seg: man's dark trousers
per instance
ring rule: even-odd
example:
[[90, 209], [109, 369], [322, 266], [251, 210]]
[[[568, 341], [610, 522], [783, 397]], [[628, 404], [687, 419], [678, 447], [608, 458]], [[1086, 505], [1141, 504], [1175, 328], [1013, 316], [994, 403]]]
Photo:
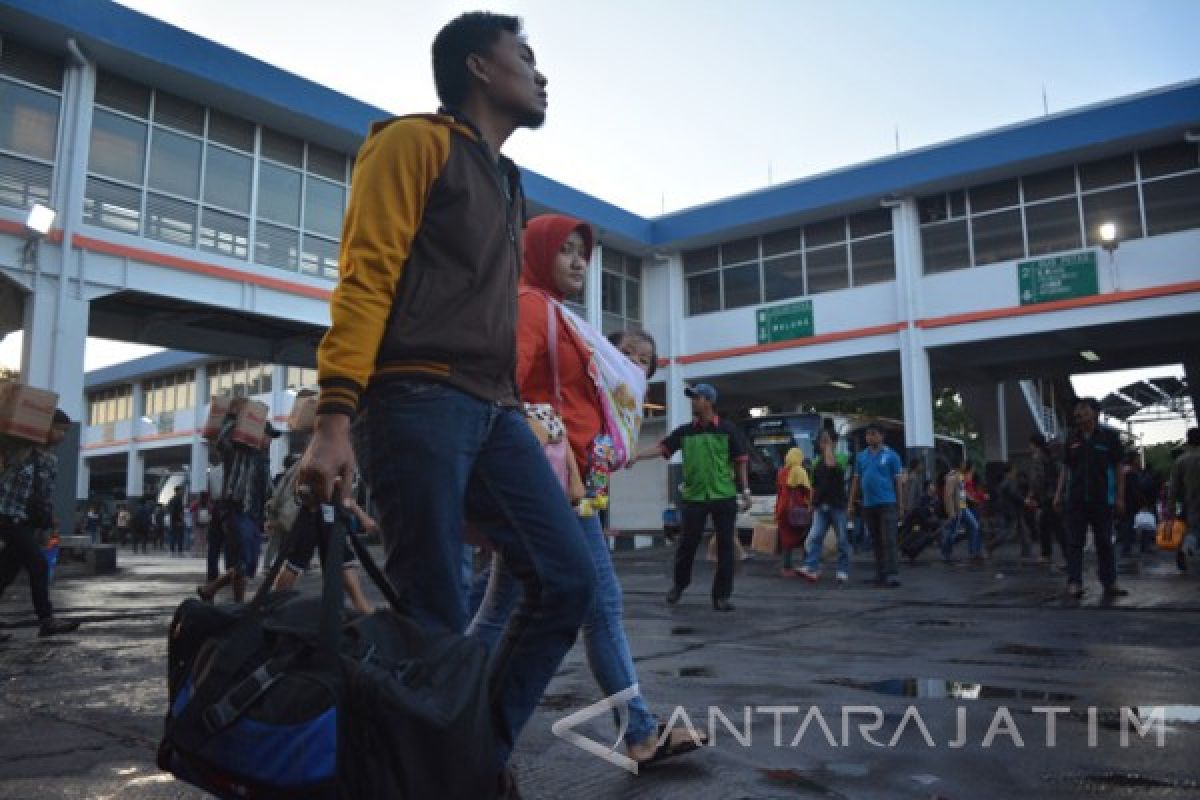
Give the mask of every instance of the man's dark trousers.
[[38, 618], [43, 620], [54, 616], [48, 594], [48, 566], [37, 540], [36, 533], [24, 522], [6, 520], [0, 523], [0, 536], [6, 545], [0, 555], [0, 592], [8, 587], [23, 568], [28, 572], [33, 605]]
[[1083, 553], [1088, 527], [1092, 527], [1098, 566], [1098, 578], [1104, 587], [1115, 585], [1116, 581], [1115, 554], [1112, 540], [1113, 528], [1113, 507], [1106, 504], [1087, 503], [1070, 506], [1067, 510], [1067, 570], [1069, 583], [1082, 584], [1083, 562]]
[[680, 592], [690, 585], [694, 558], [703, 533], [706, 520], [711, 515], [717, 539], [718, 564], [712, 587], [713, 600], [727, 599], [732, 595], [734, 575], [734, 546], [733, 542], [737, 513], [737, 499], [729, 498], [704, 502], [689, 502], [684, 504], [682, 516], [682, 536], [675, 554], [674, 585]]

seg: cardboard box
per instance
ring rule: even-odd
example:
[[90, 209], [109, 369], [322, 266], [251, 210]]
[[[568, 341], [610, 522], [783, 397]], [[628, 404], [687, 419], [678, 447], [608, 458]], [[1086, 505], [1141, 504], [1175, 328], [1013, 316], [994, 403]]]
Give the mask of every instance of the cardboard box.
[[[232, 435], [233, 441], [255, 448], [263, 446], [265, 438], [265, 428], [269, 414], [268, 407], [261, 402], [238, 398], [241, 406]], [[202, 431], [202, 437], [213, 441], [218, 437], [225, 418], [234, 404], [235, 398], [219, 396], [212, 398], [209, 413]]]
[[297, 394], [287, 420], [289, 430], [296, 432], [307, 432], [313, 430], [318, 402], [318, 392], [308, 389], [302, 389]]
[[54, 392], [39, 389], [11, 381], [0, 382], [0, 433], [43, 445], [47, 439], [58, 403], [58, 395]]
[[211, 440], [215, 440], [219, 434], [222, 424], [231, 404], [231, 398], [227, 396], [214, 396], [211, 401], [209, 413], [202, 430], [202, 437]]
[[239, 413], [232, 436], [233, 441], [254, 448], [261, 448], [266, 442], [265, 432], [270, 410], [264, 403], [252, 400], [246, 400]]
[[751, 547], [753, 551], [771, 555], [779, 554], [778, 530], [776, 524], [759, 523], [754, 526]]

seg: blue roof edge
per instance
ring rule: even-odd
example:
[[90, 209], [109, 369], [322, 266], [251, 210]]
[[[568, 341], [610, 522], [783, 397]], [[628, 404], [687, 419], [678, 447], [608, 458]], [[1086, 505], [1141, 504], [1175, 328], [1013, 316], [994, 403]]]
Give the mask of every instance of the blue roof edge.
[[168, 372], [204, 361], [213, 360], [215, 356], [186, 351], [166, 350], [161, 352], [85, 372], [84, 390], [128, 382], [157, 374]]

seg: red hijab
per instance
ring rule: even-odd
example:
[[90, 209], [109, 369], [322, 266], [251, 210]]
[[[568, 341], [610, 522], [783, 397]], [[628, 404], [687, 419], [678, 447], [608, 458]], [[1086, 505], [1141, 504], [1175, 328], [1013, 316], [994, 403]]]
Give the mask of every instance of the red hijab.
[[[523, 235], [523, 265], [520, 290], [522, 294], [531, 291], [547, 297], [548, 312], [550, 307], [549, 298], [563, 303], [565, 295], [557, 286], [554, 276], [554, 263], [568, 237], [574, 232], [579, 232], [584, 242], [584, 261], [590, 261], [593, 245], [593, 232], [589, 225], [566, 215], [546, 214], [534, 218], [528, 222]], [[560, 313], [557, 321], [559, 358], [567, 342], [574, 346], [585, 365], [591, 360], [591, 348], [566, 321]]]
[[548, 214], [539, 216], [529, 221], [523, 234], [523, 266], [521, 278], [521, 286], [542, 291], [560, 302], [564, 300], [564, 295], [558, 288], [554, 279], [554, 261], [570, 234], [578, 231], [584, 242], [584, 260], [590, 260], [593, 247], [593, 234], [589, 225], [564, 215]]

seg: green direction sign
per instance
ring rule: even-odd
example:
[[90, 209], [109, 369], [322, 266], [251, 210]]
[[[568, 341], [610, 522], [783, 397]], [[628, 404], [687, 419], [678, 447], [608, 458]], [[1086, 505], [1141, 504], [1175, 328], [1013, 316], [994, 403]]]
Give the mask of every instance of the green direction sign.
[[813, 336], [814, 330], [812, 303], [811, 299], [798, 302], [765, 308], [757, 311], [757, 337], [759, 345]]
[[1018, 263], [1019, 292], [1021, 306], [1095, 295], [1098, 291], [1096, 252], [1089, 250], [1068, 255]]

